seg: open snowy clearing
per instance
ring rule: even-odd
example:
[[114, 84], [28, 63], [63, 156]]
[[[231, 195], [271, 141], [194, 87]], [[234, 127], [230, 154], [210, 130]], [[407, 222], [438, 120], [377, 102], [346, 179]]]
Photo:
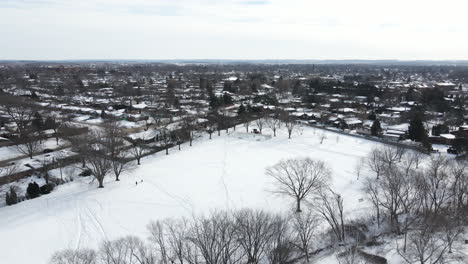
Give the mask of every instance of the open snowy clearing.
[[[288, 140], [286, 131], [280, 131], [276, 137], [262, 141], [247, 137], [231, 136], [213, 134], [213, 139], [209, 140], [207, 136], [194, 142], [193, 148], [184, 143], [180, 152], [176, 147], [170, 150], [170, 155], [166, 156], [163, 152], [143, 159], [142, 164], [136, 170], [121, 176], [121, 182], [115, 182], [112, 176], [108, 176], [104, 189], [97, 189], [97, 183], [90, 178], [75, 178], [74, 182], [59, 186], [53, 193], [33, 200], [23, 202], [13, 206], [0, 208], [0, 257], [3, 263], [47, 263], [52, 253], [59, 249], [72, 248], [96, 247], [102, 239], [109, 239], [130, 234], [146, 237], [146, 226], [150, 220], [199, 214], [217, 209], [233, 209], [246, 207], [259, 208], [275, 211], [285, 211], [294, 209], [293, 200], [272, 194], [273, 185], [271, 179], [265, 175], [265, 168], [274, 164], [281, 159], [306, 156], [327, 162], [333, 170], [333, 187], [344, 196], [345, 208], [348, 218], [370, 213], [368, 202], [358, 202], [364, 196], [360, 190], [361, 182], [356, 180], [355, 165], [360, 158], [365, 156], [377, 143], [307, 127], [295, 132], [292, 139]], [[320, 137], [324, 132], [327, 137], [320, 145]], [[371, 173], [363, 169], [361, 178]], [[273, 134], [267, 129], [264, 134]], [[246, 131], [239, 127], [237, 131]]]

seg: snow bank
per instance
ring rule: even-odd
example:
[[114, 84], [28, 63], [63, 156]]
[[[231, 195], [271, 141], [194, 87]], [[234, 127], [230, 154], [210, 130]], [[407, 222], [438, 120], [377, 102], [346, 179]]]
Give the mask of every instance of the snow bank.
[[259, 141], [263, 141], [271, 139], [272, 137], [271, 135], [267, 135], [251, 133], [235, 132], [232, 133], [228, 135], [231, 137], [233, 137], [239, 139], [250, 140]]

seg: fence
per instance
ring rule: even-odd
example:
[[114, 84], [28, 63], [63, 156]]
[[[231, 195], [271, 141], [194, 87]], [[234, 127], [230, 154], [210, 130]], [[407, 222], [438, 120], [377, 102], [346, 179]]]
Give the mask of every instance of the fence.
[[325, 130], [331, 132], [339, 134], [353, 137], [372, 141], [380, 143], [394, 146], [413, 150], [421, 152], [427, 154], [428, 152], [426, 149], [421, 146], [415, 145], [411, 145], [395, 141], [386, 140], [382, 138], [379, 138], [371, 136], [366, 136], [355, 134], [346, 133], [346, 132], [333, 129], [325, 128], [327, 127], [317, 125], [307, 124], [307, 126], [313, 127], [319, 129]]

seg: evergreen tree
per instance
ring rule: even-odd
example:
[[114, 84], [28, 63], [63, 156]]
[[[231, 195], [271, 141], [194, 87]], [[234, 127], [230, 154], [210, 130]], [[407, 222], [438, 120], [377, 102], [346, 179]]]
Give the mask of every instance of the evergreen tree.
[[56, 128], [56, 123], [55, 119], [54, 119], [50, 116], [48, 117], [47, 117], [44, 124], [46, 130], [47, 129], [52, 129]]
[[405, 95], [405, 100], [408, 101], [415, 101], [416, 97], [415, 99], [415, 91], [413, 87], [410, 87], [407, 91]]
[[449, 127], [447, 125], [443, 124], [441, 124], [433, 126], [432, 131], [432, 135], [436, 136], [440, 136], [440, 134], [445, 134], [449, 133]]
[[39, 185], [35, 182], [31, 182], [33, 183], [29, 183], [27, 189], [27, 197], [29, 197], [31, 199], [35, 198], [39, 196], [40, 196], [40, 189]]
[[210, 107], [215, 108], [217, 108], [220, 104], [219, 105], [219, 101], [218, 97], [217, 97], [213, 94], [211, 92], [210, 96], [210, 100], [209, 101]]
[[228, 93], [224, 93], [223, 96], [223, 102], [225, 105], [229, 105], [233, 103], [233, 101], [231, 95]]
[[374, 136], [378, 136], [381, 131], [382, 130], [381, 125], [379, 120], [375, 120], [372, 125], [371, 128], [371, 135]]
[[420, 117], [415, 117], [410, 121], [410, 125], [408, 129], [408, 133], [409, 139], [410, 139], [417, 142], [423, 142], [427, 137], [427, 132], [422, 121]]
[[32, 126], [37, 130], [41, 130], [43, 127], [43, 123], [44, 125], [43, 119], [40, 113], [38, 112], [37, 111], [34, 115], [34, 117], [32, 121]]
[[16, 192], [13, 187], [10, 187], [9, 193], [8, 191], [6, 194], [6, 204], [8, 205], [12, 205], [17, 203], [18, 202], [18, 198]]
[[241, 115], [245, 114], [246, 110], [243, 104], [242, 103], [239, 107], [238, 112], [237, 112], [239, 116], [243, 116]]

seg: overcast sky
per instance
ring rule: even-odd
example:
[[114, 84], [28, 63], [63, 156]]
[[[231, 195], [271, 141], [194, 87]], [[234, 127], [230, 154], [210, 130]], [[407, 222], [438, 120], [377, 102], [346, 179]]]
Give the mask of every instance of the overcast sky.
[[468, 60], [468, 0], [462, 0], [296, 0], [46, 0], [0, 0], [0, 59], [221, 59], [337, 59]]

